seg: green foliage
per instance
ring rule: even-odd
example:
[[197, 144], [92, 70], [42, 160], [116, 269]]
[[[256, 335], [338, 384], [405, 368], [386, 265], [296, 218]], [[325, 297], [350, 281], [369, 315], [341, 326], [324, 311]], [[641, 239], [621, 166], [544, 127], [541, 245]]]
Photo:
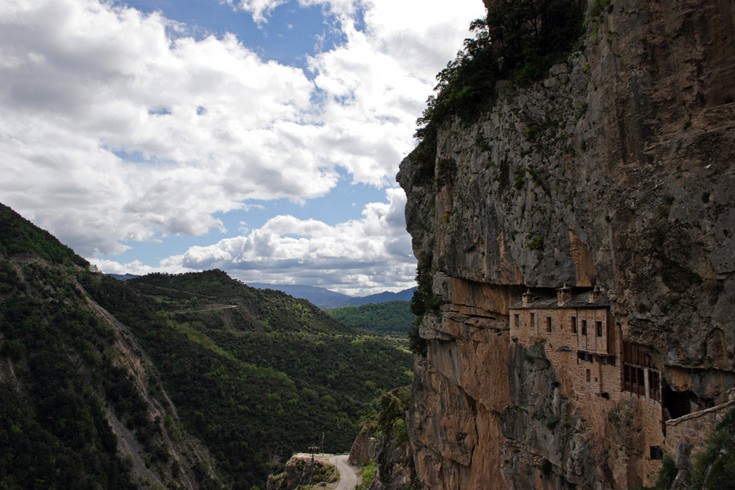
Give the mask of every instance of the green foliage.
[[449, 158], [447, 159], [440, 159], [437, 164], [436, 185], [440, 187], [453, 184], [456, 177], [457, 169], [456, 160]]
[[503, 79], [510, 79], [521, 85], [543, 78], [550, 66], [564, 59], [582, 33], [585, 1], [581, 0], [499, 0], [488, 3], [487, 18], [474, 20], [469, 26], [475, 37], [465, 40], [464, 48], [437, 76], [436, 94], [429, 97], [426, 110], [418, 121], [418, 128], [415, 136], [427, 145], [435, 145], [436, 132], [443, 122], [454, 116], [464, 121], [474, 120], [493, 102], [496, 81]]
[[311, 484], [327, 483], [331, 483], [335, 482], [339, 480], [339, 472], [335, 466], [329, 465], [315, 464], [311, 476]]
[[411, 311], [417, 317], [408, 335], [410, 348], [413, 353], [425, 357], [427, 353], [427, 341], [421, 337], [419, 331], [419, 326], [424, 315], [437, 312], [444, 303], [441, 297], [433, 293], [432, 285], [433, 275], [432, 266], [433, 256], [419, 256], [418, 261], [416, 281], [418, 285], [411, 300]]
[[348, 326], [384, 335], [406, 335], [410, 329], [415, 318], [408, 301], [396, 301], [368, 304], [355, 307], [345, 307], [328, 310], [328, 314]]
[[428, 347], [426, 339], [421, 337], [419, 331], [419, 325], [421, 320], [420, 318], [415, 321], [411, 329], [408, 334], [409, 340], [409, 348], [413, 353], [422, 357], [426, 357], [427, 353]]
[[[339, 480], [339, 473], [336, 467], [331, 464], [325, 464], [317, 459], [313, 461], [302, 459], [296, 459], [291, 462], [288, 472], [285, 471], [277, 475], [272, 476], [268, 479], [274, 484], [274, 488], [290, 488], [286, 482], [290, 473], [297, 478], [299, 483], [296, 487], [296, 490], [308, 490], [322, 488], [327, 484], [335, 482]], [[253, 486], [252, 488], [262, 488], [259, 486]]]
[[441, 297], [433, 293], [432, 287], [433, 273], [431, 268], [432, 256], [423, 258], [419, 258], [418, 262], [416, 279], [418, 284], [410, 303], [412, 313], [418, 317], [430, 312], [434, 312], [439, 311], [440, 307], [445, 303]]
[[155, 274], [122, 283], [107, 278], [84, 285], [96, 300], [129, 327], [156, 366], [167, 392], [176, 405], [185, 427], [205, 443], [217, 460], [218, 466], [236, 489], [264, 483], [267, 474], [278, 470], [273, 461], [285, 461], [293, 452], [302, 451], [325, 436], [325, 448], [335, 453], [348, 450], [358, 430], [357, 421], [367, 412], [376, 393], [407, 382], [411, 358], [388, 340], [358, 334], [309, 303], [278, 292], [254, 289], [231, 279], [220, 271], [178, 275]]
[[513, 182], [513, 188], [517, 190], [521, 190], [526, 182], [524, 169], [520, 168], [515, 171]]
[[538, 234], [533, 234], [535, 235], [530, 236], [525, 243], [525, 247], [531, 250], [538, 250], [543, 249], [544, 243], [544, 239], [542, 235]]
[[[369, 412], [375, 394], [408, 383], [412, 356], [390, 340], [369, 336], [349, 328], [310, 303], [281, 293], [250, 288], [219, 271], [178, 275], [156, 274], [124, 283], [77, 267], [86, 263], [47, 234], [3, 207], [0, 217], [0, 367], [11, 362], [19, 388], [13, 383], [0, 383], [0, 488], [134, 488], [131, 474], [132, 460], [118, 458], [117, 440], [107, 421], [107, 414], [115, 415], [136, 439], [148, 467], [158, 473], [182, 474], [183, 469], [170, 457], [163, 443], [163, 427], [174, 440], [193, 434], [208, 447], [228, 488], [237, 489], [263, 485], [267, 475], [294, 452], [303, 450], [325, 437], [325, 449], [336, 452], [348, 450], [358, 430], [357, 421]], [[119, 335], [89, 300], [94, 300], [128, 328], [135, 349], [142, 349], [154, 366], [147, 390], [154, 395], [163, 388], [177, 407], [178, 418], [151, 419], [150, 408], [114, 346]], [[197, 462], [192, 469], [200, 488], [217, 488], [207, 464]]]
[[0, 359], [2, 363], [12, 363], [20, 389], [16, 389], [12, 383], [0, 383], [0, 487], [9, 488], [133, 488], [129, 473], [130, 465], [117, 456], [117, 439], [108, 425], [104, 411], [105, 391], [101, 387], [109, 382], [108, 374], [114, 371], [111, 352], [113, 332], [99, 321], [80, 296], [74, 278], [65, 268], [41, 262], [17, 263], [24, 278], [8, 273], [9, 263], [0, 259], [0, 268], [7, 273], [0, 275], [0, 283], [6, 285], [0, 297]]
[[7, 206], [0, 204], [0, 254], [7, 256], [24, 255], [34, 255], [54, 263], [74, 264], [84, 267], [89, 267], [89, 263], [77, 255], [68, 247], [62, 244], [49, 233], [37, 227]]
[[407, 434], [405, 424], [405, 415], [409, 407], [411, 390], [411, 386], [407, 385], [382, 394], [378, 400], [369, 416], [365, 418], [366, 425], [375, 433], [381, 436], [384, 444], [399, 444], [407, 440]]
[[691, 477], [692, 488], [711, 490], [732, 488], [735, 481], [735, 409], [733, 409], [718, 426], [705, 451], [700, 457], [696, 458]]
[[368, 490], [370, 487], [376, 475], [377, 471], [377, 465], [376, 461], [372, 460], [368, 464], [364, 466], [362, 472], [360, 476], [360, 481], [355, 490]]
[[669, 457], [665, 456], [662, 462], [662, 467], [659, 474], [654, 490], [665, 490], [670, 488], [678, 472], [674, 461]]
[[592, 0], [590, 3], [588, 12], [590, 17], [597, 17], [601, 15], [610, 5], [610, 0]]
[[377, 426], [379, 430], [385, 437], [390, 438], [393, 436], [393, 431], [396, 421], [402, 418], [406, 408], [402, 406], [401, 401], [395, 394], [388, 392], [381, 397], [379, 403], [379, 410], [377, 420]]

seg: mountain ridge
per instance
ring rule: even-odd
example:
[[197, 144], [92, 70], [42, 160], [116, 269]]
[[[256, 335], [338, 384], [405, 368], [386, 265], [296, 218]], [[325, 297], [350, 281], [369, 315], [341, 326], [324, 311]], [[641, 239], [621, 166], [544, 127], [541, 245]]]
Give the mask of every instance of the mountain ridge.
[[90, 270], [90, 265], [61, 243], [4, 205], [0, 210], [0, 374], [0, 437], [4, 451], [0, 463], [0, 480], [13, 487], [30, 488], [38, 481], [60, 488], [72, 488], [72, 483], [97, 482], [108, 488], [138, 488], [151, 485], [172, 488], [248, 488], [265, 485], [267, 475], [281, 466], [292, 452], [303, 450], [321, 438], [332, 451], [347, 451], [358, 429], [358, 420], [369, 411], [374, 398], [384, 390], [409, 382], [410, 356], [399, 345], [346, 327], [309, 302], [278, 292], [253, 289], [217, 270], [183, 274], [153, 274], [121, 281]]
[[356, 297], [333, 291], [318, 286], [300, 285], [256, 283], [249, 283], [249, 286], [261, 289], [271, 289], [281, 291], [295, 297], [305, 299], [322, 308], [329, 309], [350, 306], [359, 306], [372, 303], [381, 303], [399, 300], [408, 301], [411, 299], [416, 288], [410, 288], [397, 292], [386, 291], [369, 295]]

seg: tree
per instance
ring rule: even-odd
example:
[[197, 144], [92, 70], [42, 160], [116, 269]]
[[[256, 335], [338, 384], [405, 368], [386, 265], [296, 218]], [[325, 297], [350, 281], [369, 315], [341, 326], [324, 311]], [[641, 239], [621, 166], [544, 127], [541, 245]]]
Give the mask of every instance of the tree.
[[427, 108], [417, 122], [418, 126], [415, 136], [430, 144], [435, 141], [436, 131], [439, 125], [448, 118], [455, 116], [468, 122], [477, 117], [493, 99], [496, 80], [511, 79], [520, 85], [542, 78], [551, 65], [563, 59], [570, 51], [583, 32], [584, 7], [587, 3], [583, 0], [487, 0], [487, 18], [474, 20], [469, 26], [475, 37], [465, 39], [464, 48], [457, 55], [437, 76], [436, 94], [427, 99]]

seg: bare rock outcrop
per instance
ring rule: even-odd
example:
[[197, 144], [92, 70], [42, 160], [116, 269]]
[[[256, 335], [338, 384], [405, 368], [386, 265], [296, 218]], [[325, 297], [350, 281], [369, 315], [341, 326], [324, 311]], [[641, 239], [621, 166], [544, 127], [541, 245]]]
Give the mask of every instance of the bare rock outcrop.
[[[630, 488], [654, 483], [664, 445], [652, 445], [647, 434], [663, 430], [646, 415], [648, 399], [575, 392], [564, 385], [564, 375], [549, 359], [548, 345], [515, 345], [509, 334], [509, 309], [527, 288], [546, 294], [566, 284], [578, 292], [601, 286], [608, 292], [611, 325], [624, 343], [644, 352], [662, 376], [661, 419], [674, 418], [678, 410], [694, 413], [727, 402], [726, 391], [735, 385], [735, 99], [735, 3], [723, 0], [641, 2], [620, 0], [589, 21], [583, 48], [550, 70], [548, 78], [525, 89], [498, 83], [498, 102], [474, 124], [448, 122], [438, 134], [435, 161], [425, 162], [425, 153], [414, 152], [402, 162], [398, 179], [408, 196], [406, 216], [420, 270], [445, 305], [424, 317], [419, 333], [428, 343], [427, 359], [417, 362], [409, 430], [418, 478], [429, 488]], [[621, 351], [616, 361], [623, 377]]]
[[333, 455], [302, 453], [295, 453], [287, 462], [283, 472], [277, 475], [270, 475], [266, 487], [269, 490], [294, 490], [309, 487], [324, 487], [329, 483], [339, 480], [338, 472], [334, 466], [328, 459]]

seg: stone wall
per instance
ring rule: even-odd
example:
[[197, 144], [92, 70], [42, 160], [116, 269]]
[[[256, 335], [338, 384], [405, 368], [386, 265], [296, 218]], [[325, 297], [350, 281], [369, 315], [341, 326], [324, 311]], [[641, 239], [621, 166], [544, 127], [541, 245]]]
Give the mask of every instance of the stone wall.
[[702, 452], [706, 447], [707, 442], [717, 427], [723, 420], [735, 407], [735, 391], [730, 391], [731, 400], [717, 406], [677, 418], [666, 421], [666, 452], [672, 456], [679, 454], [683, 451], [691, 452], [691, 457]]
[[[516, 336], [521, 343], [529, 345], [539, 341], [545, 341], [559, 349], [569, 348], [575, 351], [581, 350], [602, 355], [619, 355], [619, 350], [615, 350], [611, 337], [614, 332], [614, 328], [609, 312], [609, 308], [591, 309], [556, 308], [552, 309], [526, 308], [521, 309], [517, 308], [510, 311], [511, 319], [510, 324], [511, 336]], [[601, 322], [601, 335], [597, 335], [596, 322]], [[576, 319], [576, 332], [573, 331], [573, 319]], [[516, 324], [516, 314], [519, 321]]]

